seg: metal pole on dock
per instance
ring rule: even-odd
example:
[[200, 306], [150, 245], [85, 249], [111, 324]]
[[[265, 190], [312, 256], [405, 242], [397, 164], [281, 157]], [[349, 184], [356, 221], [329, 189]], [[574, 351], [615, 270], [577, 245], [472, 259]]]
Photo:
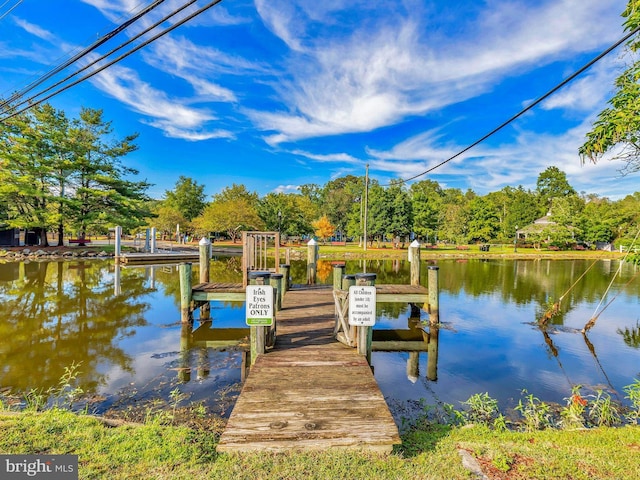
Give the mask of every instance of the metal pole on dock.
[[181, 320], [182, 323], [190, 322], [191, 318], [191, 312], [190, 312], [192, 296], [192, 263], [181, 263], [179, 266], [180, 290]]
[[157, 228], [153, 227], [151, 229], [151, 243], [150, 252], [152, 253], [156, 253], [156, 229]]
[[312, 238], [307, 245], [308, 249], [307, 254], [307, 284], [312, 285], [316, 284], [317, 265], [318, 255], [318, 246], [317, 242]]
[[118, 260], [121, 254], [121, 247], [122, 227], [120, 226], [116, 226], [115, 229], [115, 255], [116, 261]]
[[[371, 360], [373, 328], [369, 326], [359, 326], [357, 334], [357, 345], [358, 353], [366, 356], [367, 362], [371, 365]], [[374, 286], [377, 276], [375, 273], [359, 273], [355, 275], [355, 284], [358, 286]]]
[[[265, 353], [266, 341], [266, 333], [267, 327], [263, 326], [250, 326], [250, 336], [251, 364], [252, 366], [254, 364], [258, 356]], [[248, 273], [249, 285], [270, 285], [270, 281], [271, 273], [262, 271], [252, 271]]]
[[428, 266], [428, 287], [429, 309], [430, 323], [435, 324], [439, 323], [439, 266]]

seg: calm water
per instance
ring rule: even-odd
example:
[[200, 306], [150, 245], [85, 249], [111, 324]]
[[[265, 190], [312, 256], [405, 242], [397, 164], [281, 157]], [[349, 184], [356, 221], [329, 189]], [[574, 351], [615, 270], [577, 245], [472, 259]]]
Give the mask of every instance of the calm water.
[[[500, 401], [502, 409], [515, 406], [524, 388], [546, 402], [563, 402], [575, 384], [608, 391], [614, 398], [624, 401], [623, 387], [640, 377], [640, 279], [638, 267], [624, 264], [612, 283], [619, 261], [547, 260], [440, 260], [440, 321], [436, 380], [427, 380], [427, 352], [373, 352], [374, 373], [389, 404], [398, 412], [415, 400], [452, 403], [457, 407], [472, 394], [486, 392]], [[99, 413], [168, 398], [169, 392], [177, 387], [193, 401], [202, 401], [215, 413], [228, 416], [241, 387], [241, 354], [234, 347], [216, 351], [189, 340], [179, 321], [179, 286], [176, 266], [122, 268], [109, 261], [94, 260], [71, 262], [0, 263], [0, 393], [6, 394], [55, 387], [67, 366], [80, 363], [79, 385], [92, 397], [91, 409]], [[377, 283], [409, 283], [409, 269], [407, 261], [347, 261], [347, 273], [377, 272]], [[211, 307], [214, 327], [244, 327], [244, 304], [214, 303]], [[407, 329], [410, 309], [397, 304], [380, 305], [377, 329]], [[211, 276], [220, 281], [241, 281], [240, 257], [214, 259]], [[564, 294], [560, 310], [545, 330], [537, 327], [537, 319]], [[580, 332], [600, 302], [606, 307], [586, 336]], [[306, 274], [304, 262], [292, 263], [293, 282], [303, 282]], [[331, 266], [327, 261], [317, 269], [324, 282], [331, 281]], [[588, 269], [587, 273], [573, 288], [569, 287]]]

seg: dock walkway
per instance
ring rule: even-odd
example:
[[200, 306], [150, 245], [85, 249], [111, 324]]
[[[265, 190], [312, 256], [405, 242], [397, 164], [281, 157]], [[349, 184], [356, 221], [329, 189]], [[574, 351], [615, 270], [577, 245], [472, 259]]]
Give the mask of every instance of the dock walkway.
[[277, 339], [274, 349], [258, 357], [245, 383], [217, 447], [218, 452], [240, 453], [252, 451], [317, 450], [336, 448], [383, 452], [390, 452], [393, 445], [401, 443], [398, 430], [366, 359], [355, 350], [336, 341], [334, 335], [334, 301], [331, 287], [316, 286], [289, 290], [284, 297], [282, 310], [277, 314]]

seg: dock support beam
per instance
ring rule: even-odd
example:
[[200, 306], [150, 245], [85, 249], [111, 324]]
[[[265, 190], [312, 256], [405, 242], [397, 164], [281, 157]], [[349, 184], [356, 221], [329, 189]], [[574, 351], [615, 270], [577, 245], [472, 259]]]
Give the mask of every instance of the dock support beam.
[[180, 288], [181, 323], [187, 323], [191, 321], [191, 312], [190, 312], [192, 297], [192, 263], [181, 263], [179, 266]]

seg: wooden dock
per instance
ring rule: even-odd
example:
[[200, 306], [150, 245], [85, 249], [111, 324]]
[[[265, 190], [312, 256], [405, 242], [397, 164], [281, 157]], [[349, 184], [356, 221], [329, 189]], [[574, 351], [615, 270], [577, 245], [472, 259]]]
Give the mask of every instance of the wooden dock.
[[240, 453], [254, 451], [320, 450], [336, 448], [390, 453], [393, 445], [400, 443], [399, 433], [365, 356], [358, 354], [356, 350], [336, 341], [334, 336], [335, 316], [334, 300], [331, 287], [301, 287], [287, 292], [277, 316], [277, 340], [273, 349], [258, 357], [238, 399], [217, 447], [218, 452]]
[[174, 252], [141, 253], [129, 253], [121, 254], [117, 260], [124, 264], [133, 265], [164, 264], [178, 264], [183, 262], [198, 261], [199, 259], [199, 251], [189, 252], [179, 252]]

